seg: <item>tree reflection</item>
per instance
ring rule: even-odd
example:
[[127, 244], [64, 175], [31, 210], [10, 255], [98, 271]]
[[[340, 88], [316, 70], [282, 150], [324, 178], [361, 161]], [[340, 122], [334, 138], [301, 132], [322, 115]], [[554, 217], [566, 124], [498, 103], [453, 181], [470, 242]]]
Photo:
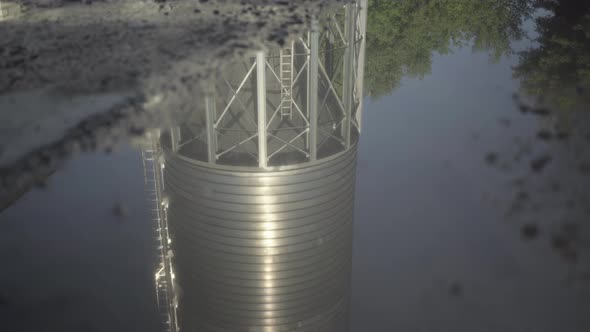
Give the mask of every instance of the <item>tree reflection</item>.
[[514, 68], [514, 76], [521, 80], [521, 93], [531, 97], [543, 97], [550, 106], [562, 110], [571, 110], [588, 103], [590, 99], [584, 90], [590, 85], [590, 3], [586, 1], [566, 0], [557, 1], [539, 0], [534, 2], [534, 6], [538, 9], [546, 10], [550, 13], [536, 18], [536, 25], [539, 35], [537, 39], [538, 47], [528, 49], [520, 54], [520, 64]]
[[490, 51], [491, 61], [497, 61], [501, 56], [511, 52], [510, 42], [523, 36], [522, 22], [530, 16], [532, 8], [529, 0], [502, 0], [492, 1], [470, 0], [444, 0], [440, 1], [420, 0], [405, 1], [369, 0], [368, 16], [367, 51], [365, 90], [370, 96], [379, 97], [398, 87], [402, 77], [408, 76], [421, 78], [431, 72], [432, 53], [447, 54], [451, 52], [452, 47], [472, 43], [474, 51]]

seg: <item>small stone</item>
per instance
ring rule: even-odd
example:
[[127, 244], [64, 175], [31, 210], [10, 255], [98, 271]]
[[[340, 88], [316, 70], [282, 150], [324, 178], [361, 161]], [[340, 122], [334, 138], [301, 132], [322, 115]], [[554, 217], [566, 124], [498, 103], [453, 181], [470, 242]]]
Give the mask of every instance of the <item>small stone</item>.
[[568, 140], [570, 136], [570, 133], [566, 132], [558, 132], [557, 135], [556, 135], [559, 140]]
[[128, 214], [128, 212], [126, 208], [120, 203], [116, 203], [114, 206], [112, 211], [115, 216], [119, 218], [126, 218]]
[[562, 250], [568, 247], [569, 247], [570, 242], [568, 239], [561, 235], [554, 235], [552, 238], [551, 243], [554, 249], [558, 250]]
[[492, 165], [496, 163], [498, 159], [498, 155], [496, 153], [492, 152], [491, 152], [486, 155], [485, 160], [488, 164]]
[[527, 105], [521, 104], [518, 106], [521, 113], [528, 113], [530, 109]]
[[519, 191], [516, 196], [516, 199], [520, 201], [526, 201], [530, 199], [530, 195], [525, 191]]
[[550, 114], [551, 113], [549, 109], [538, 107], [536, 108], [531, 108], [531, 110], [530, 110], [533, 114], [541, 116], [546, 116]]
[[537, 225], [531, 223], [529, 224], [522, 225], [521, 232], [522, 237], [526, 240], [531, 240], [537, 238], [539, 234], [539, 229]]
[[530, 163], [531, 170], [535, 172], [540, 172], [551, 162], [553, 158], [551, 156], [545, 155], [547, 156], [542, 156], [532, 160]]
[[547, 130], [542, 130], [537, 133], [537, 138], [539, 138], [541, 140], [547, 141], [552, 139], [553, 137], [553, 135], [551, 131]]
[[453, 282], [449, 287], [449, 294], [453, 296], [461, 296], [463, 293], [463, 286], [458, 282]]

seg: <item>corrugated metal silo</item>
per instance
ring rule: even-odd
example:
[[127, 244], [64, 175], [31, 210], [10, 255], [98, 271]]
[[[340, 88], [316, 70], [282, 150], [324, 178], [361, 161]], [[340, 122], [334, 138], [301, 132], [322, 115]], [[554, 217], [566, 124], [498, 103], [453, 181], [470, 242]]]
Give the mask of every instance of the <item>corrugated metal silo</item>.
[[321, 30], [317, 20], [309, 32], [287, 42], [281, 49], [259, 51], [256, 55], [226, 66], [226, 70], [212, 81], [203, 101], [203, 107], [153, 141], [155, 189], [159, 202], [157, 206], [158, 234], [161, 262], [156, 271], [156, 286], [165, 306], [166, 326], [169, 331], [206, 332], [258, 332], [293, 331], [347, 332], [348, 327], [356, 150], [360, 130], [365, 22], [365, 0], [358, 0], [342, 7], [344, 13], [333, 13], [324, 18], [328, 28]]
[[174, 255], [175, 277], [179, 286], [179, 325], [182, 331], [346, 331], [351, 257], [353, 200], [355, 176], [355, 147], [313, 164], [297, 165], [281, 171], [266, 171], [255, 169], [235, 171], [229, 168], [212, 167], [167, 151], [164, 173], [166, 189], [170, 199], [168, 217]]

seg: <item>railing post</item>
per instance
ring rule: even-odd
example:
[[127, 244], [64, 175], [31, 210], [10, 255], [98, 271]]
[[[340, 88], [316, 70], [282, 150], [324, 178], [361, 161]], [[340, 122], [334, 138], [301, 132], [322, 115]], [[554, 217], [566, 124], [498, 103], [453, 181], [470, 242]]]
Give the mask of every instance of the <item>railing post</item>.
[[318, 94], [319, 62], [319, 25], [317, 19], [313, 19], [310, 34], [310, 51], [309, 76], [309, 145], [310, 161], [313, 161], [317, 159], [317, 142], [318, 120]]
[[215, 125], [216, 119], [215, 98], [211, 91], [211, 94], [207, 94], [205, 98], [206, 124], [207, 143], [208, 155], [208, 162], [213, 164], [216, 163], [217, 155], [216, 157], [217, 149], [217, 137]]
[[257, 86], [257, 110], [258, 142], [258, 155], [259, 167], [263, 168], [267, 168], [267, 142], [266, 127], [267, 123], [266, 110], [266, 72], [265, 55], [264, 51], [261, 51], [256, 54]]
[[170, 128], [171, 141], [171, 145], [172, 151], [177, 152], [178, 152], [179, 144], [179, 143], [181, 139], [180, 127], [179, 126], [175, 126]]
[[345, 14], [345, 33], [346, 43], [347, 43], [344, 56], [343, 81], [344, 82], [343, 87], [342, 97], [344, 109], [344, 120], [342, 126], [342, 134], [345, 144], [345, 148], [349, 149], [351, 138], [350, 140], [352, 117], [352, 110], [354, 103], [354, 84], [353, 80], [354, 60], [355, 35], [356, 21], [355, 4], [351, 3], [346, 5]]

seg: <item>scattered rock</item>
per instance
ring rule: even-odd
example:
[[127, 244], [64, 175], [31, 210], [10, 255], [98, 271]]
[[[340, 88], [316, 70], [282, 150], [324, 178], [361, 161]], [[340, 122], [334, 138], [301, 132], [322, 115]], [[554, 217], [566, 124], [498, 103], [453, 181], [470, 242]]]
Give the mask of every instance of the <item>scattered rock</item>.
[[547, 130], [542, 130], [537, 133], [537, 138], [547, 141], [552, 139], [553, 137], [553, 135], [551, 131]]
[[463, 286], [458, 282], [453, 282], [449, 287], [449, 294], [456, 297], [461, 296], [463, 293]]
[[521, 104], [518, 106], [520, 111], [523, 113], [528, 113], [530, 111], [530, 107], [526, 105], [522, 104]]
[[537, 238], [539, 234], [539, 229], [537, 225], [531, 223], [529, 224], [522, 225], [521, 232], [522, 237], [526, 240], [531, 240]]
[[485, 160], [488, 164], [492, 165], [496, 163], [498, 160], [498, 155], [496, 153], [492, 152], [491, 152], [486, 155]]
[[548, 109], [543, 107], [534, 107], [521, 103], [518, 106], [518, 107], [521, 113], [531, 113], [540, 116], [546, 116], [550, 114], [552, 112]]
[[570, 133], [566, 132], [558, 132], [557, 135], [556, 135], [559, 140], [568, 140], [570, 137]]
[[536, 115], [542, 116], [546, 116], [550, 114], [551, 113], [549, 109], [544, 108], [540, 107], [535, 107], [537, 108], [532, 108], [531, 107], [530, 112]]
[[530, 163], [530, 167], [532, 171], [536, 172], [540, 172], [551, 162], [553, 158], [551, 156], [545, 155], [532, 160]]
[[116, 203], [114, 206], [112, 211], [114, 215], [118, 218], [125, 218], [128, 216], [128, 212], [126, 208], [120, 203]]
[[525, 191], [519, 191], [516, 196], [516, 199], [519, 201], [528, 201], [530, 199], [530, 195]]
[[552, 237], [551, 242], [552, 245], [555, 250], [564, 250], [564, 249], [569, 247], [571, 241], [562, 235], [557, 234]]

